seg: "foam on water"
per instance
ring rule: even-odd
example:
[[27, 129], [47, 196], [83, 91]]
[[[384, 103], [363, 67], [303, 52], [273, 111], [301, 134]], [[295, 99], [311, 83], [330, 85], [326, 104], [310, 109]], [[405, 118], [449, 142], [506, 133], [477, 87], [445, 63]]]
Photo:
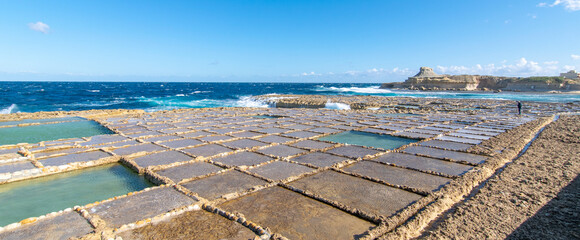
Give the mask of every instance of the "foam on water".
[[336, 103], [328, 102], [325, 104], [325, 108], [328, 109], [345, 110], [351, 110], [350, 105], [342, 103]]
[[234, 106], [237, 107], [249, 107], [266, 108], [270, 107], [266, 102], [253, 99], [252, 96], [241, 96], [240, 99], [235, 102]]
[[9, 114], [17, 111], [14, 110], [17, 109], [17, 105], [15, 104], [11, 104], [11, 105], [3, 109], [0, 109], [0, 114]]
[[84, 108], [94, 108], [111, 106], [116, 105], [120, 105], [128, 102], [121, 98], [113, 100], [107, 101], [105, 101], [83, 102], [72, 103], [59, 105], [55, 103], [55, 106], [67, 108], [67, 107]]
[[139, 102], [146, 103], [150, 106], [144, 110], [151, 112], [177, 109], [186, 108], [200, 108], [223, 107], [246, 107], [265, 108], [270, 107], [266, 102], [254, 99], [250, 96], [242, 96], [237, 99], [194, 99], [183, 97], [159, 97], [149, 98], [141, 97], [137, 99]]

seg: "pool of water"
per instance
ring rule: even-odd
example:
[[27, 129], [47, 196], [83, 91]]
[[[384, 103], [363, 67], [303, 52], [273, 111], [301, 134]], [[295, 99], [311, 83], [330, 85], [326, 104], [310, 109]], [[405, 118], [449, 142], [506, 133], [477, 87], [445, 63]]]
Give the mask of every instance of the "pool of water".
[[[48, 141], [69, 138], [89, 137], [90, 136], [106, 134], [112, 134], [115, 133], [94, 121], [83, 119], [76, 119], [76, 121], [66, 122], [19, 127], [8, 127], [0, 128], [0, 145], [23, 143], [37, 143], [43, 141]], [[44, 120], [48, 122], [50, 120]]]
[[144, 189], [153, 185], [142, 176], [135, 173], [122, 165], [115, 163], [83, 170], [79, 170], [28, 180], [0, 185], [0, 226], [4, 226], [30, 217], [34, 217], [61, 210], [79, 205], [85, 205], [92, 202], [104, 200], [116, 196], [123, 195], [127, 193]]
[[384, 135], [372, 133], [356, 131], [349, 131], [341, 133], [318, 138], [320, 140], [329, 141], [339, 143], [355, 145], [362, 146], [378, 148], [388, 150], [392, 150], [400, 147], [410, 143], [418, 142], [419, 140], [412, 139], [392, 136], [390, 135]]

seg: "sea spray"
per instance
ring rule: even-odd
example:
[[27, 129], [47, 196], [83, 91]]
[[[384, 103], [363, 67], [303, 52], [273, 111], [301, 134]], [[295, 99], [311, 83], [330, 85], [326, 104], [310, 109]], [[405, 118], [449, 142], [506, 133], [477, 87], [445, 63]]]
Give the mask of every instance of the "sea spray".
[[271, 106], [267, 103], [268, 102], [258, 100], [254, 98], [251, 96], [243, 96], [238, 100], [236, 101], [234, 106], [237, 107], [249, 107], [266, 108]]
[[0, 114], [8, 114], [12, 113], [17, 112], [17, 105], [15, 104], [11, 104], [11, 105], [5, 108], [0, 110]]
[[328, 109], [345, 110], [351, 110], [350, 105], [342, 103], [336, 103], [328, 102], [325, 104], [325, 108]]

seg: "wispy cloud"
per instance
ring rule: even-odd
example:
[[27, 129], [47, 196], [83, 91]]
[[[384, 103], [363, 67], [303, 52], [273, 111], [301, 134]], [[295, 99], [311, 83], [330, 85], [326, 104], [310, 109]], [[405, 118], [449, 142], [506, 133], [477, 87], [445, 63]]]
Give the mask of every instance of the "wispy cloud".
[[299, 74], [302, 76], [320, 76], [323, 74], [318, 74], [314, 72], [306, 72]]
[[544, 76], [557, 75], [562, 72], [571, 68], [575, 66], [559, 66], [557, 61], [546, 61], [542, 63], [532, 61], [523, 57], [512, 63], [505, 62], [498, 64], [486, 64], [488, 65], [477, 64], [474, 66], [436, 66], [436, 72], [442, 74], [470, 74], [483, 75], [506, 76]]
[[572, 54], [571, 53], [571, 58], [575, 60], [580, 60], [580, 55]]
[[365, 70], [351, 70], [337, 73], [335, 72], [322, 73], [310, 72], [305, 72], [298, 75], [294, 75], [294, 77], [300, 77], [303, 79], [325, 79], [329, 81], [344, 81], [348, 82], [352, 81], [373, 82], [403, 81], [406, 78], [415, 74], [415, 71], [407, 68], [402, 68], [396, 67], [391, 69], [377, 68], [373, 68]]
[[49, 32], [50, 28], [50, 26], [42, 22], [39, 21], [35, 23], [28, 23], [28, 27], [32, 30], [44, 33], [45, 34], [47, 34]]
[[565, 9], [571, 11], [576, 11], [580, 10], [580, 0], [556, 0], [551, 4], [547, 4], [549, 3], [543, 2], [536, 5], [539, 7], [552, 7], [560, 5], [564, 6]]

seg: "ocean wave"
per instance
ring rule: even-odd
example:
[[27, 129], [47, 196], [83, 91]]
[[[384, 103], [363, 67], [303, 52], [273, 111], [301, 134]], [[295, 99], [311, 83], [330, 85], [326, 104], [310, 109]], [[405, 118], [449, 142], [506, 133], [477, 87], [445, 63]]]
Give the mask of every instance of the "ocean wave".
[[126, 101], [120, 100], [118, 99], [123, 99], [121, 98], [115, 98], [118, 100], [111, 101], [103, 101], [85, 102], [62, 104], [55, 104], [55, 106], [60, 107], [67, 107], [86, 108], [91, 108], [104, 107], [121, 104], [127, 103]]
[[87, 90], [87, 92], [98, 93], [101, 91], [99, 90]]
[[194, 91], [189, 94], [192, 94], [207, 93], [211, 93], [213, 91], [201, 91], [197, 90], [199, 91]]
[[392, 91], [387, 89], [380, 89], [380, 86], [360, 87], [331, 87], [317, 86], [317, 88], [313, 90], [316, 91], [327, 91], [345, 93], [351, 92], [352, 93], [373, 94], [381, 94], [392, 93]]
[[250, 95], [246, 96], [241, 96], [236, 99], [205, 99], [185, 100], [181, 98], [160, 97], [150, 98], [140, 97], [136, 99], [139, 102], [146, 103], [151, 106], [145, 110], [149, 112], [187, 108], [201, 108], [224, 107], [248, 107], [265, 108], [270, 107], [266, 101], [260, 101], [255, 99]]
[[266, 108], [270, 107], [266, 101], [262, 101], [252, 98], [252, 96], [241, 96], [240, 99], [235, 102], [235, 106], [238, 107], [249, 107], [262, 108]]
[[17, 106], [16, 104], [11, 104], [11, 105], [3, 109], [0, 109], [0, 114], [8, 114], [16, 112]]
[[350, 105], [342, 103], [336, 103], [328, 102], [325, 104], [325, 108], [327, 109], [344, 110], [351, 110]]

